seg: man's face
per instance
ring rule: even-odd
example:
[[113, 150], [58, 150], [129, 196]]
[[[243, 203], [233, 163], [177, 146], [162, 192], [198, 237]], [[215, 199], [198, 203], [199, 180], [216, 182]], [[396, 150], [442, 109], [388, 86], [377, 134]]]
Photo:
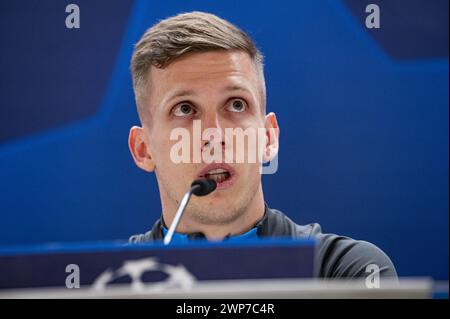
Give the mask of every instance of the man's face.
[[[260, 161], [249, 162], [246, 153], [244, 163], [235, 163], [237, 152], [254, 152], [256, 149], [236, 149], [236, 141], [226, 136], [225, 129], [243, 128], [256, 131], [267, 127], [267, 119], [262, 111], [261, 82], [257, 69], [248, 54], [243, 52], [224, 52], [223, 51], [191, 54], [176, 60], [163, 69], [152, 67], [150, 71], [150, 86], [145, 105], [149, 123], [144, 123], [142, 132], [148, 153], [151, 158], [151, 167], [147, 167], [148, 171], [155, 170], [164, 209], [175, 210], [181, 198], [194, 180], [203, 177], [217, 179], [218, 187], [214, 192], [204, 197], [193, 197], [184, 215], [204, 224], [220, 224], [233, 221], [243, 213], [261, 186]], [[180, 139], [170, 140], [171, 133], [180, 128], [188, 130], [190, 138], [190, 163], [175, 163], [173, 159], [173, 147]], [[210, 151], [213, 146], [223, 149], [222, 163], [230, 147], [234, 155], [232, 164], [217, 165], [194, 161], [194, 153], [203, 154]], [[213, 137], [195, 143], [194, 139], [194, 120], [200, 120], [202, 133], [206, 128], [218, 134]]]

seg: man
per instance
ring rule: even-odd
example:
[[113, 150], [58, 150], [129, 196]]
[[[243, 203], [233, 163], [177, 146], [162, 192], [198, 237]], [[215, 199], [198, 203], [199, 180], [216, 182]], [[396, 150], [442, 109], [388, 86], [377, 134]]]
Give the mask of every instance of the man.
[[[260, 170], [262, 162], [272, 160], [278, 151], [278, 124], [274, 113], [266, 113], [266, 95], [262, 55], [248, 35], [230, 23], [212, 14], [193, 12], [180, 15], [161, 21], [147, 31], [136, 45], [131, 62], [132, 76], [138, 111], [142, 127], [132, 126], [129, 136], [129, 146], [136, 165], [142, 169], [156, 174], [162, 205], [162, 216], [146, 234], [131, 236], [130, 241], [134, 243], [161, 240], [172, 222], [181, 198], [194, 180], [200, 178], [214, 179], [218, 186], [214, 192], [204, 197], [192, 197], [178, 226], [174, 240], [186, 241], [201, 238], [214, 241], [269, 237], [314, 238], [318, 240], [318, 276], [329, 278], [352, 277], [365, 277], [367, 265], [374, 264], [379, 267], [381, 276], [396, 277], [396, 271], [391, 261], [380, 249], [369, 243], [331, 234], [322, 234], [319, 224], [297, 225], [281, 212], [270, 208], [264, 201]], [[248, 134], [242, 148], [238, 149], [237, 136], [225, 133], [229, 130], [264, 132], [258, 144], [262, 149], [252, 146]], [[176, 130], [189, 133], [188, 161], [174, 160], [179, 150], [174, 134]], [[195, 127], [198, 123], [208, 132], [197, 144], [195, 140]], [[258, 149], [257, 160], [237, 161], [240, 155], [250, 155]], [[215, 161], [204, 161], [205, 153], [215, 157]], [[194, 161], [195, 154], [202, 156], [200, 161]]]

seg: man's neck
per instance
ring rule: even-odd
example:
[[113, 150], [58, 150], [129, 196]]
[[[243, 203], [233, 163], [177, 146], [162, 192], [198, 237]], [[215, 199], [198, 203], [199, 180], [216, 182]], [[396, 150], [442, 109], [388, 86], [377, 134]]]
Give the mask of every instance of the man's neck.
[[[182, 218], [177, 228], [177, 232], [186, 234], [195, 233], [202, 233], [210, 241], [220, 241], [229, 236], [234, 236], [243, 234], [254, 228], [257, 222], [263, 218], [265, 209], [264, 199], [261, 185], [255, 195], [245, 209], [245, 211], [237, 218], [229, 223], [216, 225], [214, 224], [203, 224], [194, 220], [185, 214]], [[163, 209], [163, 217], [167, 227], [169, 227], [172, 222], [174, 217], [174, 213], [170, 214], [165, 214]]]
[[230, 236], [235, 236], [243, 234], [254, 228], [258, 221], [262, 219], [264, 215], [264, 201], [262, 201], [260, 207], [255, 207], [249, 208], [247, 212], [240, 218], [229, 224], [225, 225], [206, 225], [200, 228], [201, 229], [199, 232], [203, 233], [209, 241], [222, 241], [225, 237]]

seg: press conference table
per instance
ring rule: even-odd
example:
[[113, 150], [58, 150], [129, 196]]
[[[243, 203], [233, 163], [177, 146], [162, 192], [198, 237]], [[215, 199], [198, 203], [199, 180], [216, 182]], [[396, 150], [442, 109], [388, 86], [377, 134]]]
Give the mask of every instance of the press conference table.
[[[252, 298], [404, 298], [431, 298], [435, 296], [436, 286], [431, 278], [401, 278], [399, 282], [380, 280], [377, 286], [363, 280], [355, 281], [322, 280], [314, 277], [314, 264], [315, 244], [314, 240], [258, 240], [241, 243], [216, 243], [202, 242], [168, 246], [154, 244], [130, 245], [120, 243], [72, 245], [56, 244], [34, 247], [4, 247], [0, 249], [0, 298], [180, 298], [215, 298], [219, 299]], [[448, 281], [443, 292], [448, 296]]]
[[127, 285], [112, 287], [104, 290], [51, 288], [19, 289], [0, 292], [0, 298], [138, 298], [199, 299], [209, 298], [214, 299], [248, 299], [252, 298], [261, 299], [267, 298], [272, 299], [299, 299], [306, 298], [310, 299], [349, 298], [409, 298], [420, 299], [432, 297], [433, 283], [431, 279], [425, 278], [400, 279], [399, 283], [382, 283], [379, 288], [368, 288], [358, 283], [351, 282], [325, 281], [314, 279], [274, 279], [252, 280], [226, 280], [198, 282], [188, 289], [177, 287], [173, 288], [153, 286], [136, 290]]

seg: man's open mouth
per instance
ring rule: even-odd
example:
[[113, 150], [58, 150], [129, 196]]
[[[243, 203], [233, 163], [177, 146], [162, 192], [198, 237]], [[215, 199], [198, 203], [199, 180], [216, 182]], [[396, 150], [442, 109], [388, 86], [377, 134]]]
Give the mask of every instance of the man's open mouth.
[[228, 179], [231, 175], [227, 170], [219, 168], [220, 169], [214, 169], [208, 172], [204, 175], [205, 178], [213, 180], [217, 182], [217, 183], [221, 183]]
[[220, 163], [214, 163], [207, 166], [203, 168], [203, 170], [199, 173], [198, 177], [207, 179], [214, 180], [217, 184], [218, 189], [222, 189], [230, 187], [234, 182], [236, 174], [234, 168], [227, 164], [223, 163], [219, 164]]

